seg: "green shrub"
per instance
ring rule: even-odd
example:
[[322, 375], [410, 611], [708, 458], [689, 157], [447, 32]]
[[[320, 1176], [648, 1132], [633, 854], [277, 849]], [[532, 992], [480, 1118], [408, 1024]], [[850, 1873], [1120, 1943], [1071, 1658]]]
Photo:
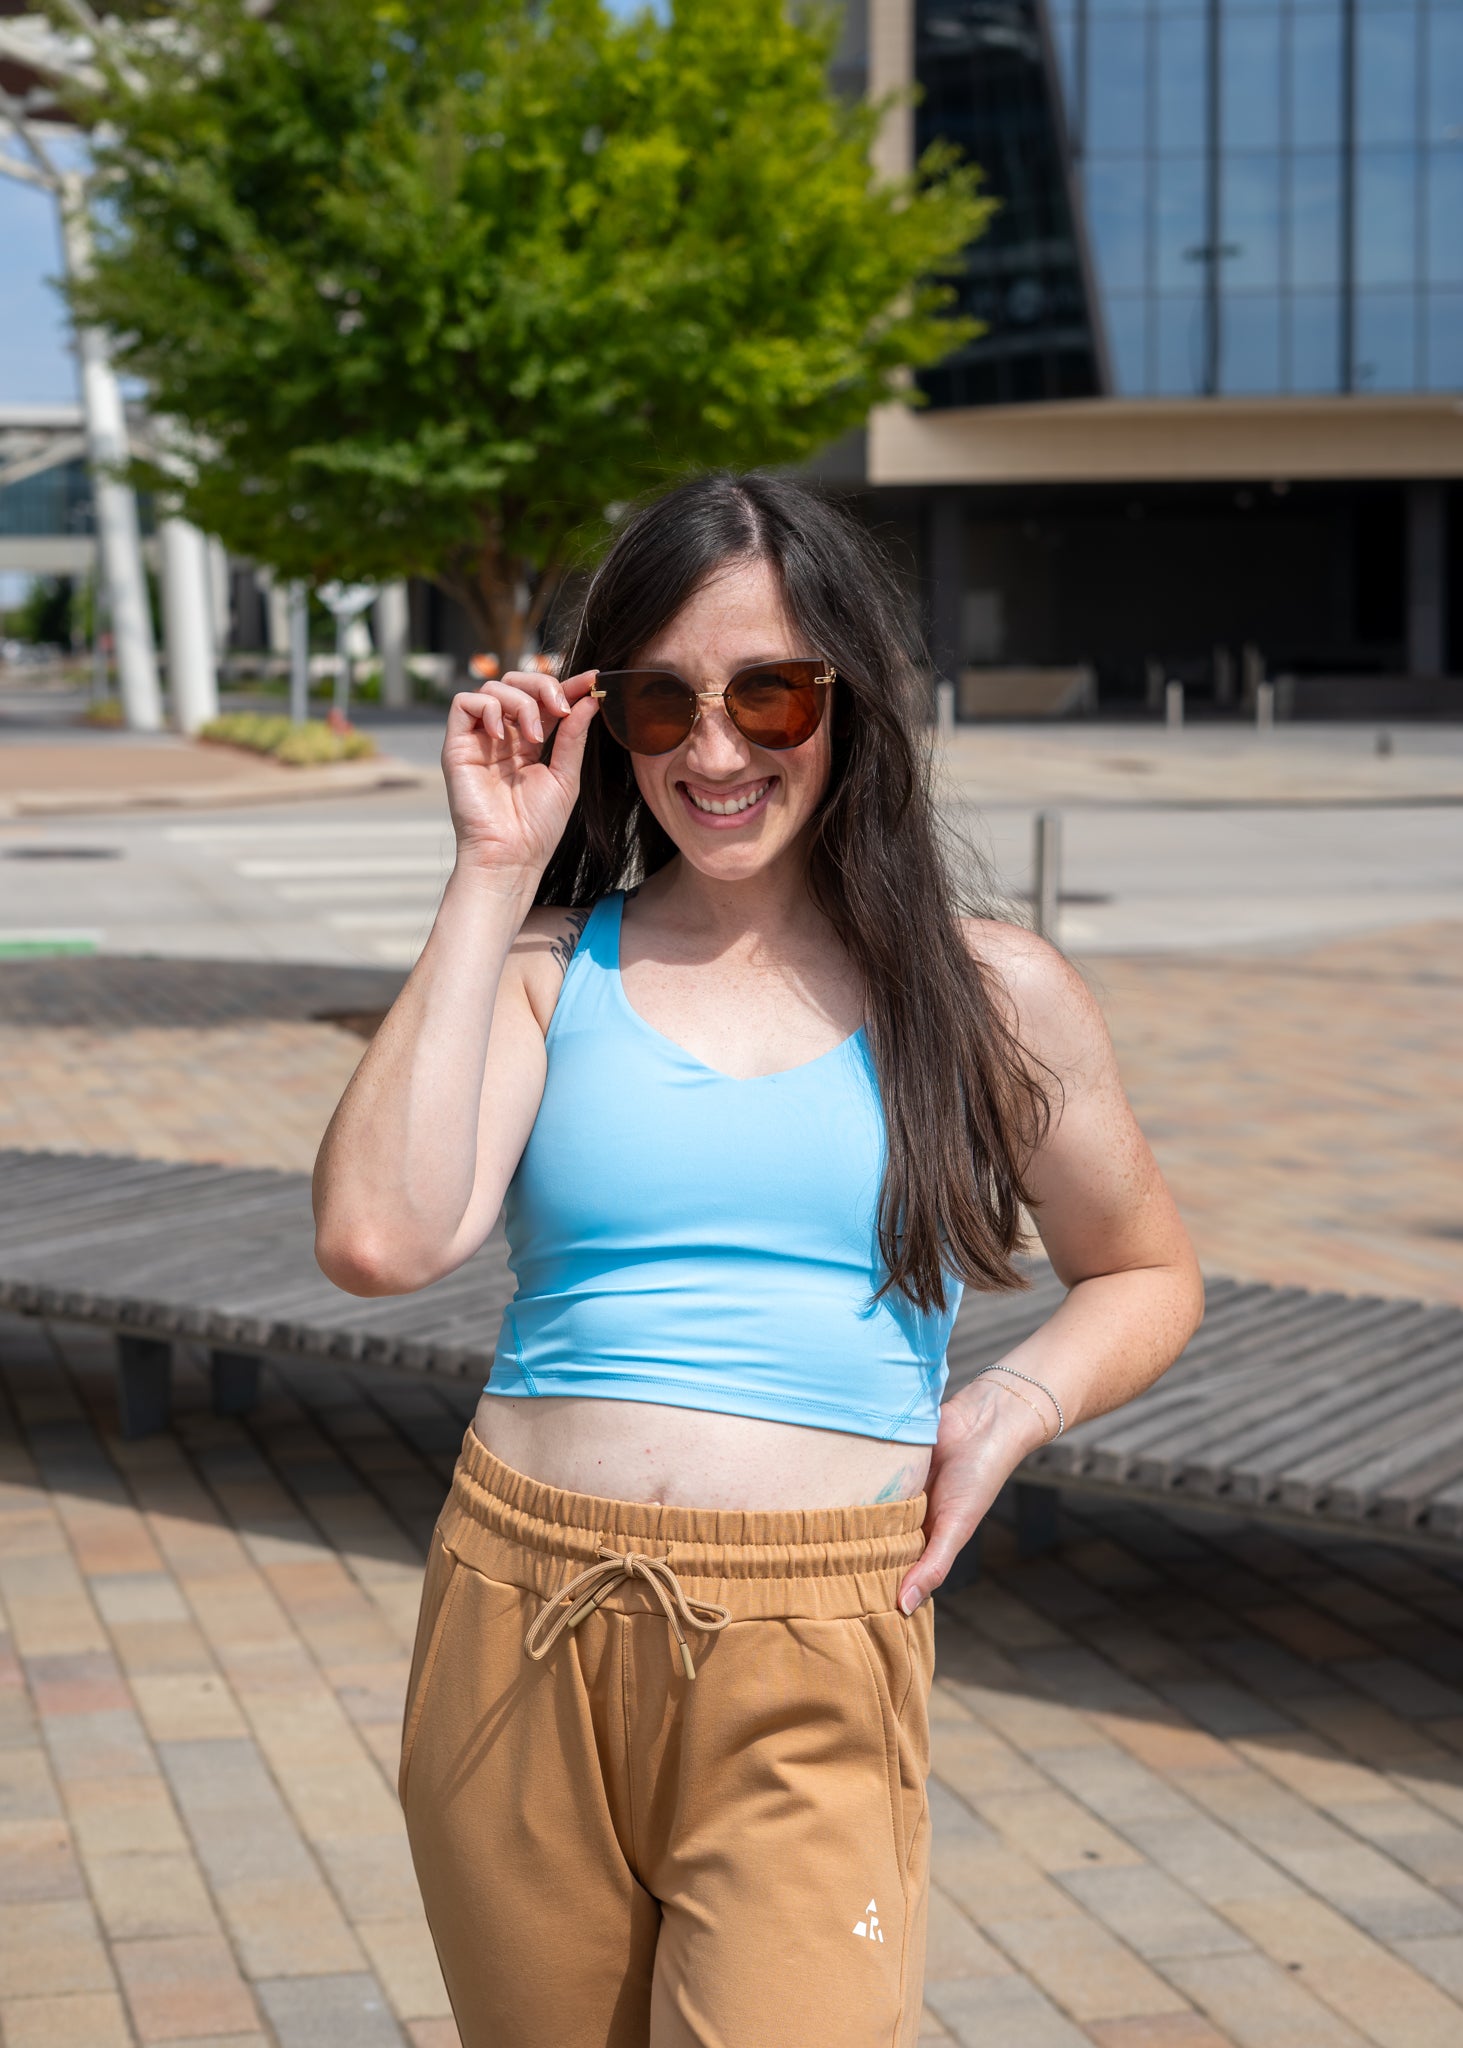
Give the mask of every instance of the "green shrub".
[[336, 761], [370, 757], [376, 752], [374, 742], [368, 735], [355, 731], [339, 733], [320, 720], [292, 727], [274, 751], [275, 759], [290, 765], [316, 765]]
[[119, 698], [107, 697], [91, 701], [80, 715], [82, 722], [91, 726], [106, 728], [116, 728], [125, 725], [124, 708]]
[[349, 728], [340, 731], [322, 719], [296, 724], [284, 715], [245, 712], [225, 714], [205, 724], [198, 736], [207, 741], [238, 746], [263, 754], [287, 765], [310, 766], [373, 756], [377, 750], [370, 736]]

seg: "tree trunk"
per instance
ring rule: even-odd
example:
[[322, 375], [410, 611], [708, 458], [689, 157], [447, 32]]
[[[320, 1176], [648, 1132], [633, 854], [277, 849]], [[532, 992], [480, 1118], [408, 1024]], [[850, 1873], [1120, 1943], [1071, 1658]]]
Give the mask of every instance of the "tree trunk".
[[452, 566], [453, 574], [442, 579], [442, 587], [464, 607], [481, 642], [477, 651], [496, 655], [502, 673], [522, 665], [527, 640], [540, 626], [563, 573], [556, 561], [540, 566], [504, 550], [494, 528], [488, 527], [478, 551], [463, 553]]

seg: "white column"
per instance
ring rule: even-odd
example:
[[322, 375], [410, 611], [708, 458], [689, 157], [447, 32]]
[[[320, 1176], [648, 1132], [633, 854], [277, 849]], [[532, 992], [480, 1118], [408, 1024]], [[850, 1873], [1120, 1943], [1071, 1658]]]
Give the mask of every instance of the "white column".
[[[130, 458], [122, 399], [104, 336], [99, 329], [78, 325], [76, 332], [82, 399], [92, 477], [97, 534], [106, 585], [123, 707], [130, 728], [153, 732], [163, 725], [155, 646], [142, 559], [135, 491], [117, 475]], [[90, 238], [83, 179], [73, 172], [64, 179], [60, 207], [67, 266], [74, 277], [84, 277], [90, 266]]]
[[407, 665], [409, 646], [409, 613], [407, 587], [404, 581], [398, 580], [384, 585], [375, 602], [373, 620], [376, 643], [382, 664], [382, 702], [391, 708], [407, 708], [410, 702], [410, 689]]
[[167, 517], [161, 523], [164, 622], [168, 679], [175, 720], [182, 731], [192, 733], [218, 714], [217, 678], [211, 625], [207, 542], [198, 528], [180, 517]]
[[309, 713], [309, 646], [308, 589], [303, 581], [293, 581], [288, 587], [290, 671], [290, 718], [297, 723], [307, 721]]
[[211, 626], [217, 663], [222, 663], [228, 651], [232, 619], [231, 576], [228, 553], [222, 542], [211, 535], [207, 541]]
[[874, 169], [882, 180], [897, 181], [910, 175], [914, 166], [914, 110], [909, 94], [914, 81], [914, 0], [868, 0], [868, 29], [867, 90], [869, 99], [875, 102], [894, 92], [904, 94], [904, 100], [886, 112], [871, 153]]
[[276, 578], [272, 571], [261, 572], [260, 581], [265, 593], [267, 647], [271, 656], [283, 656], [289, 653], [289, 609], [288, 586]]

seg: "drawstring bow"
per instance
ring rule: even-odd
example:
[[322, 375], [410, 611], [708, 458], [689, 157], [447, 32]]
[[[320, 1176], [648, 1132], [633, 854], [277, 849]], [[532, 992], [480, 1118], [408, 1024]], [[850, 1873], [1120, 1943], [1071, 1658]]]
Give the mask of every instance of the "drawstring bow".
[[534, 1661], [544, 1658], [562, 1632], [576, 1628], [625, 1579], [642, 1579], [658, 1599], [673, 1634], [687, 1680], [695, 1680], [696, 1672], [686, 1635], [686, 1626], [707, 1633], [717, 1633], [731, 1621], [730, 1610], [716, 1603], [688, 1599], [668, 1559], [629, 1551], [621, 1552], [601, 1546], [598, 1562], [586, 1568], [546, 1601], [524, 1638], [524, 1650]]

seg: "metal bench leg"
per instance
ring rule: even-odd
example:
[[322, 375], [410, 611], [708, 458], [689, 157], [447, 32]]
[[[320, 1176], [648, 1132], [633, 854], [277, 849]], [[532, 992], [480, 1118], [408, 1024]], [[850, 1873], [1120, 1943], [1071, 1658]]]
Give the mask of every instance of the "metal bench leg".
[[980, 1575], [981, 1530], [978, 1526], [969, 1540], [957, 1554], [940, 1590], [953, 1593], [976, 1583]]
[[259, 1394], [260, 1360], [256, 1354], [212, 1347], [210, 1352], [211, 1402], [213, 1413], [220, 1415], [231, 1415], [245, 1412], [256, 1404]]
[[1018, 1555], [1023, 1558], [1032, 1558], [1043, 1554], [1055, 1547], [1059, 1532], [1059, 1494], [1055, 1488], [1018, 1481], [1013, 1485]]
[[171, 1419], [171, 1381], [172, 1347], [170, 1341], [123, 1332], [117, 1334], [118, 1373], [117, 1382], [120, 1433], [124, 1439], [137, 1438], [166, 1429]]

